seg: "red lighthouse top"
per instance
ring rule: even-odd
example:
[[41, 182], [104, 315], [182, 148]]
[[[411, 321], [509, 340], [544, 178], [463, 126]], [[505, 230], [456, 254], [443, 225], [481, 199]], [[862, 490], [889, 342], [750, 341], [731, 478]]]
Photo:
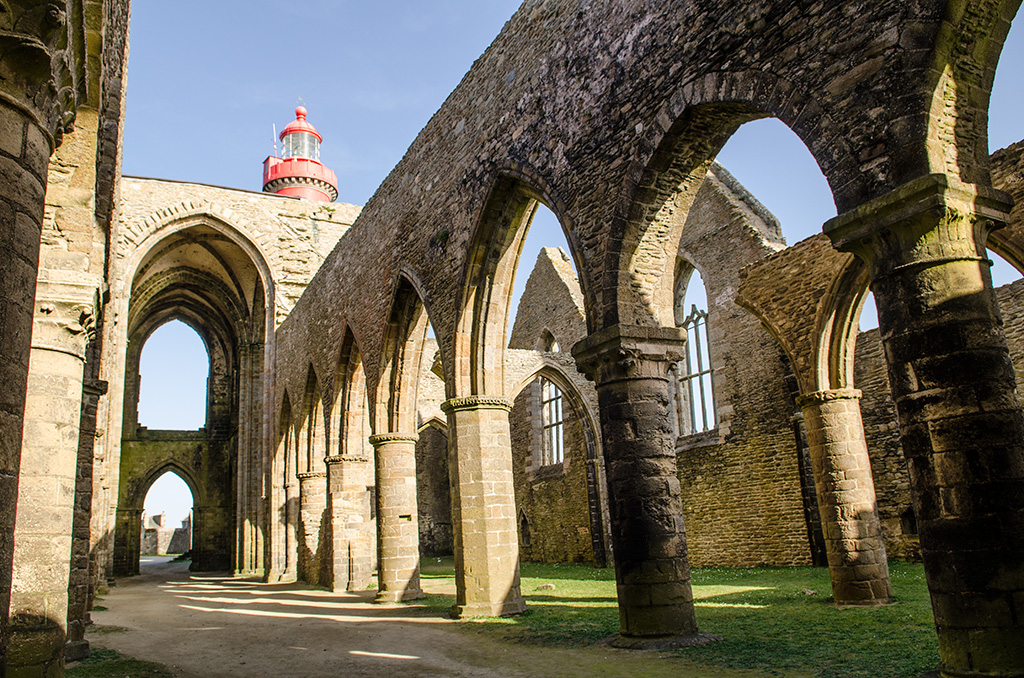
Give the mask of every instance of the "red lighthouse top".
[[284, 140], [285, 136], [294, 133], [307, 133], [315, 136], [318, 141], [322, 143], [322, 137], [311, 124], [306, 121], [307, 112], [306, 108], [300, 105], [296, 107], [295, 111], [296, 119], [290, 123], [284, 128], [278, 138]]
[[338, 197], [336, 174], [320, 162], [320, 144], [323, 138], [306, 119], [307, 111], [302, 105], [295, 109], [296, 118], [283, 129], [279, 137], [282, 142], [282, 157], [270, 156], [264, 162], [263, 191], [330, 203]]

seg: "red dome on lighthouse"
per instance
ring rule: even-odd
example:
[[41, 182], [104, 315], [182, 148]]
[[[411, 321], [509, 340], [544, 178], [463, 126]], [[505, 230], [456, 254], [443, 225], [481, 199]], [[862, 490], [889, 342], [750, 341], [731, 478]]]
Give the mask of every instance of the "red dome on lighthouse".
[[296, 119], [288, 124], [279, 135], [279, 139], [284, 140], [285, 136], [293, 133], [302, 132], [308, 133], [314, 135], [318, 141], [322, 142], [322, 137], [311, 124], [306, 121], [307, 109], [301, 105], [296, 107], [295, 111]]
[[279, 135], [282, 145], [281, 157], [271, 156], [264, 161], [263, 191], [330, 203], [338, 197], [336, 174], [320, 162], [320, 144], [323, 138], [311, 124], [306, 121], [307, 111], [302, 105], [295, 109], [296, 119], [288, 124]]

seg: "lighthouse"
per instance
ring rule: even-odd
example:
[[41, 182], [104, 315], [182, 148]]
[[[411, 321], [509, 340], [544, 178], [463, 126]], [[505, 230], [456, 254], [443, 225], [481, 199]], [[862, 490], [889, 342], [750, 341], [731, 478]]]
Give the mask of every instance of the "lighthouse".
[[264, 161], [263, 182], [263, 191], [273, 193], [324, 202], [333, 202], [338, 195], [336, 174], [320, 162], [320, 144], [323, 138], [312, 125], [306, 121], [307, 111], [302, 105], [295, 109], [296, 119], [288, 124], [279, 135], [282, 146], [281, 157], [271, 156]]

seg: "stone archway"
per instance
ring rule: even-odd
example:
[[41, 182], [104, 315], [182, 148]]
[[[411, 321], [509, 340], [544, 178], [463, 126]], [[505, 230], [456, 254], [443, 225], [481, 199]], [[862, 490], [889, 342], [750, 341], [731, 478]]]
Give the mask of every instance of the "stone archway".
[[[132, 534], [138, 531], [131, 513], [142, 508], [133, 498], [150, 469], [172, 461], [184, 468], [202, 490], [196, 496], [193, 570], [257, 572], [262, 564], [261, 508], [256, 500], [261, 479], [263, 427], [261, 423], [264, 363], [266, 358], [268, 329], [273, 326], [273, 284], [260, 249], [241, 233], [216, 218], [197, 216], [167, 224], [142, 238], [138, 249], [130, 257], [131, 287], [124, 326], [124, 378], [115, 386], [122, 405], [117, 527], [115, 531], [114, 574], [135, 574], [138, 566]], [[145, 341], [158, 326], [176, 318], [193, 328], [204, 341], [211, 361], [205, 396], [206, 425], [193, 431], [155, 431], [139, 425], [137, 411], [139, 392], [139, 358]]]
[[186, 483], [193, 499], [192, 540], [192, 563], [190, 570], [220, 569], [206, 566], [216, 555], [208, 532], [216, 533], [214, 516], [205, 507], [209, 500], [207, 489], [196, 480], [200, 477], [191, 463], [192, 449], [185, 441], [175, 441], [179, 445], [162, 445], [156, 448], [161, 455], [139, 455], [136, 473], [132, 474], [130, 482], [122, 482], [118, 505], [114, 557], [115, 573], [119, 576], [139, 575], [142, 528], [142, 516], [146, 497], [153, 484], [168, 472], [174, 473]]

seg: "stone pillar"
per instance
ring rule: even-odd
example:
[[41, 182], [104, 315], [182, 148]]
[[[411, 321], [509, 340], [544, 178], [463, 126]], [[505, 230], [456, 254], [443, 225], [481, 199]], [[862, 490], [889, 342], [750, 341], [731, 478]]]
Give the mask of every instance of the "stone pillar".
[[985, 243], [990, 230], [1004, 223], [1012, 199], [990, 188], [964, 184], [942, 174], [922, 177], [825, 224], [825, 231], [839, 250], [855, 252], [869, 267], [894, 399], [898, 410], [903, 451], [907, 459], [925, 569], [938, 634], [942, 676], [949, 678], [1024, 676], [1024, 487], [1024, 424], [1016, 391], [1016, 382], [992, 288]]
[[415, 446], [418, 436], [414, 434], [387, 433], [370, 436], [369, 441], [375, 450], [376, 469], [378, 548], [378, 593], [375, 602], [392, 602], [422, 598], [423, 594], [420, 588], [417, 505], [415, 477]]
[[324, 537], [321, 532], [327, 506], [326, 483], [326, 472], [307, 472], [298, 474], [300, 489], [300, 522], [302, 533], [298, 546], [301, 550], [299, 574], [302, 580], [313, 585], [325, 585], [326, 581], [321, 581], [321, 560], [325, 555], [321, 542]]
[[299, 515], [298, 507], [299, 499], [295, 478], [288, 478], [284, 489], [285, 503], [283, 514], [285, 521], [284, 529], [285, 561], [285, 567], [280, 577], [280, 581], [289, 582], [295, 581], [297, 577], [297, 552], [298, 548], [297, 531], [297, 523]]
[[886, 555], [879, 521], [870, 461], [864, 435], [860, 406], [861, 392], [853, 388], [817, 392], [800, 396], [798, 401], [803, 413], [815, 483], [817, 500], [824, 534], [834, 599], [837, 605], [873, 605], [889, 602], [892, 596]]
[[373, 566], [371, 523], [368, 496], [370, 459], [357, 455], [339, 455], [326, 458], [332, 527], [332, 591], [351, 591], [364, 590], [371, 583]]
[[[85, 350], [93, 324], [93, 302], [39, 299], [33, 328], [23, 435], [10, 610], [11, 636], [7, 668], [10, 678], [61, 676], [68, 615], [68, 595], [76, 486]], [[55, 291], [49, 284], [39, 296]]]
[[83, 389], [80, 430], [78, 451], [72, 550], [68, 597], [67, 638], [64, 651], [65, 660], [75, 660], [87, 657], [90, 651], [89, 643], [84, 637], [89, 615], [92, 581], [90, 568], [91, 520], [94, 443], [95, 439], [97, 406], [98, 401], [107, 391], [107, 382], [94, 379], [86, 379]]
[[[139, 574], [139, 562], [142, 532], [141, 525], [142, 509], [117, 508], [116, 513], [116, 523], [114, 535], [114, 542], [112, 572], [114, 577], [120, 577], [133, 576]], [[193, 520], [193, 552], [197, 543], [198, 533], [195, 520]]]
[[445, 401], [441, 407], [448, 417], [450, 437], [449, 470], [451, 481], [452, 513], [456, 573], [457, 597], [453, 613], [460, 617], [513, 615], [524, 612], [526, 608], [520, 589], [519, 556], [509, 422], [510, 402], [502, 398], [483, 396], [471, 396]]
[[[61, 87], [59, 95], [68, 108], [58, 105], [55, 82], [38, 82], [39, 77], [47, 81], [45, 70], [28, 75], [24, 70], [31, 64], [50, 64], [50, 68], [65, 69], [68, 64], [49, 48], [55, 29], [46, 28], [39, 36], [26, 36], [19, 43], [15, 33], [9, 40], [22, 46], [0, 59], [9, 74], [0, 85], [0, 178], [0, 318], [4, 319], [0, 332], [0, 445], [0, 675], [4, 674], [6, 664], [16, 509], [33, 312], [48, 161], [55, 144], [53, 134], [73, 119], [73, 94]], [[26, 20], [24, 29], [44, 29]], [[8, 20], [12, 26], [19, 17], [15, 15]], [[65, 15], [59, 12], [61, 24]]]
[[668, 373], [671, 363], [684, 357], [686, 334], [681, 328], [624, 327], [616, 325], [593, 334], [575, 345], [572, 352], [580, 371], [595, 383], [598, 396], [610, 509], [610, 518], [620, 620], [620, 636], [613, 645], [634, 648], [657, 648], [701, 644], [714, 638], [705, 634], [699, 634], [695, 617], [675, 451], [674, 421]]

